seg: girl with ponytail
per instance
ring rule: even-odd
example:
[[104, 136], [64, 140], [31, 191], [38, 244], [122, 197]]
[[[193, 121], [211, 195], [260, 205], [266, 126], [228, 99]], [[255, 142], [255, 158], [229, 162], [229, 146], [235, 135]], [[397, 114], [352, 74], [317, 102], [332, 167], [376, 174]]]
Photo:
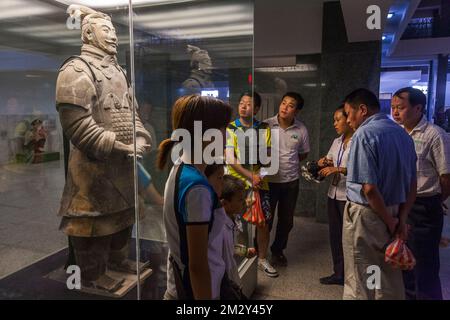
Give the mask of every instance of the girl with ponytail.
[[[164, 198], [164, 221], [169, 249], [169, 259], [167, 275], [167, 290], [164, 299], [218, 299], [220, 295], [220, 286], [225, 270], [225, 264], [222, 257], [222, 243], [216, 243], [222, 226], [213, 225], [214, 212], [219, 206], [218, 198], [203, 172], [207, 166], [204, 162], [198, 163], [192, 163], [193, 153], [194, 121], [202, 121], [202, 134], [209, 129], [220, 129], [224, 135], [233, 111], [229, 105], [215, 98], [192, 95], [179, 98], [173, 105], [172, 114], [172, 124], [173, 130], [185, 129], [191, 136], [191, 150], [183, 150], [181, 155], [174, 163], [166, 183]], [[161, 170], [168, 164], [172, 151], [178, 142], [166, 138], [159, 146], [157, 165]], [[202, 154], [208, 143], [202, 143]]]

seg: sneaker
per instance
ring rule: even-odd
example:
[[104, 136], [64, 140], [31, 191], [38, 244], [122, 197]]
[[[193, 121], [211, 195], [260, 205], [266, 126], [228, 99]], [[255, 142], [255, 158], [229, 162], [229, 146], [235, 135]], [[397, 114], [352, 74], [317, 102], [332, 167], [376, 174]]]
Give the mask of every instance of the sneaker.
[[263, 271], [264, 271], [265, 274], [270, 277], [278, 277], [278, 273], [275, 268], [273, 268], [269, 262], [265, 259], [258, 259], [258, 268]]
[[344, 285], [344, 279], [337, 277], [334, 273], [333, 275], [326, 277], [320, 278], [320, 283], [326, 285]]
[[283, 253], [278, 254], [272, 253], [272, 257], [271, 261], [272, 265], [277, 266], [286, 267], [288, 263], [287, 260], [287, 259]]

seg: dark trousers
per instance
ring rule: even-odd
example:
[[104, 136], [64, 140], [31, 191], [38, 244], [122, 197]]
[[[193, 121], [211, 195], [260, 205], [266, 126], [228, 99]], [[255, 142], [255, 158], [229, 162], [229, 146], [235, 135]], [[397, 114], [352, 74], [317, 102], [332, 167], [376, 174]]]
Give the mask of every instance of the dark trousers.
[[335, 276], [344, 279], [344, 264], [343, 251], [342, 240], [343, 218], [344, 210], [346, 201], [341, 201], [334, 199], [328, 198], [328, 210], [329, 232], [329, 237], [331, 250], [332, 254], [333, 264], [333, 268]]
[[407, 243], [416, 259], [416, 265], [414, 270], [403, 272], [405, 291], [407, 299], [412, 300], [416, 299], [421, 300], [443, 300], [439, 274], [440, 266], [439, 247], [443, 226], [443, 212], [441, 195], [430, 197], [418, 197], [408, 217], [408, 223], [412, 227], [410, 231]]
[[271, 246], [271, 252], [275, 254], [281, 254], [287, 245], [289, 233], [293, 227], [293, 218], [297, 200], [299, 191], [299, 180], [294, 181], [285, 183], [270, 183], [269, 187], [270, 203], [272, 218], [269, 224], [269, 230], [272, 230], [275, 213], [277, 207], [278, 220], [276, 228], [275, 240]]

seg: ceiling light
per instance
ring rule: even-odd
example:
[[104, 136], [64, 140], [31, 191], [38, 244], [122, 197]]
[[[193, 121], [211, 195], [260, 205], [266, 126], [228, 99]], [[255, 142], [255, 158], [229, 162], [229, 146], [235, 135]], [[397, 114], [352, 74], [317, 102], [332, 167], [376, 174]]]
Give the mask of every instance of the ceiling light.
[[302, 72], [313, 71], [317, 71], [317, 65], [313, 64], [298, 64], [294, 66], [278, 67], [270, 67], [256, 68], [255, 71], [264, 72]]
[[197, 6], [193, 7], [183, 8], [183, 10], [170, 10], [162, 12], [156, 13], [138, 13], [134, 19], [135, 22], [155, 22], [171, 20], [186, 18], [203, 16], [211, 18], [212, 15], [222, 15], [249, 11], [247, 6], [239, 5], [217, 5], [213, 6], [212, 5], [208, 6]]
[[251, 21], [253, 18], [252, 14], [244, 13], [235, 13], [237, 14], [211, 16], [201, 16], [189, 18], [185, 18], [169, 20], [154, 22], [149, 22], [143, 23], [140, 25], [152, 29], [175, 28], [188, 27], [192, 27], [202, 25], [209, 25], [221, 23], [231, 23], [241, 21]]
[[388, 19], [392, 19], [394, 17], [395, 13], [393, 12], [389, 12], [391, 13], [388, 13], [387, 17]]
[[[68, 5], [75, 4], [87, 6], [93, 8], [111, 8], [125, 6], [129, 6], [129, 0], [54, 0], [57, 2], [62, 3]], [[133, 6], [147, 6], [167, 4], [185, 2], [190, 2], [194, 0], [132, 0]]]
[[3, 0], [0, 4], [0, 20], [14, 19], [21, 18], [27, 18], [31, 16], [45, 15], [55, 13], [58, 9], [52, 6], [48, 5], [44, 3], [35, 4], [31, 4], [27, 1], [21, 0]]
[[253, 35], [253, 30], [244, 30], [240, 31], [222, 32], [207, 33], [194, 35], [184, 35], [176, 38], [183, 39], [194, 39], [215, 38], [231, 37], [242, 36], [249, 36]]
[[200, 35], [223, 32], [239, 32], [237, 31], [246, 32], [253, 32], [253, 24], [238, 24], [234, 25], [228, 25], [217, 27], [212, 27], [192, 28], [188, 28], [169, 30], [161, 32], [162, 35], [173, 37], [190, 37], [195, 38], [195, 36]]

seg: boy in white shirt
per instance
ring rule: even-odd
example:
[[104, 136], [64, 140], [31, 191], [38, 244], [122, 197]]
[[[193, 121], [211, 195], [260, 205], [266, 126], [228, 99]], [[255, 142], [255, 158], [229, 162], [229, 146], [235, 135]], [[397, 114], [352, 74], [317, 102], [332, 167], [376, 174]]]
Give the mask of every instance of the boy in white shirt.
[[246, 186], [243, 181], [230, 175], [224, 175], [224, 166], [215, 164], [207, 166], [205, 173], [209, 182], [219, 197], [223, 210], [217, 211], [214, 218], [214, 224], [223, 224], [223, 258], [225, 263], [228, 279], [239, 287], [241, 287], [241, 283], [235, 258], [235, 255], [251, 258], [257, 254], [255, 248], [248, 248], [239, 244], [235, 244], [234, 232], [237, 228], [235, 221], [237, 217], [247, 209], [246, 198]]

